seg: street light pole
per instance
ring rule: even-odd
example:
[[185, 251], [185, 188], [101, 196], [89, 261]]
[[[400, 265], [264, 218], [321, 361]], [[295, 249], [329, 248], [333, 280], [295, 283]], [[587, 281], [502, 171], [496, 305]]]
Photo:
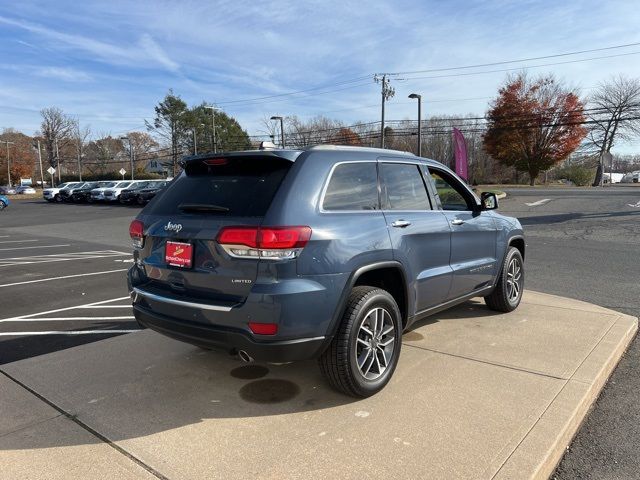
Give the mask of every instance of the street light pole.
[[205, 106], [205, 108], [210, 109], [212, 113], [212, 139], [213, 153], [217, 153], [216, 137], [215, 118], [215, 114], [216, 110], [220, 110], [219, 108], [214, 106], [215, 105], [211, 105], [209, 106]]
[[281, 143], [281, 148], [285, 149], [285, 138], [283, 126], [283, 121], [284, 117], [280, 116], [273, 116], [269, 119], [274, 120], [279, 120], [280, 122]]
[[11, 185], [10, 164], [9, 148], [9, 144], [10, 145], [16, 144], [13, 142], [5, 141], [1, 141], [6, 144], [7, 166], [8, 180], [8, 184], [10, 188]]
[[418, 94], [413, 93], [408, 96], [409, 98], [418, 100], [418, 149], [417, 147], [418, 152], [418, 156], [422, 156], [422, 146], [421, 123], [422, 123], [421, 116], [421, 101], [422, 97]]

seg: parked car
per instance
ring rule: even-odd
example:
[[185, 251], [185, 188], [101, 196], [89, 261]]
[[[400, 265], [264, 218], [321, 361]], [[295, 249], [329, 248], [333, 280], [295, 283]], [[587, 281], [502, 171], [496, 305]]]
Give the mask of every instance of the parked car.
[[78, 182], [68, 185], [59, 191], [59, 198], [63, 201], [67, 202], [71, 201], [71, 197], [75, 191], [83, 187], [87, 182]]
[[112, 202], [118, 201], [120, 195], [123, 190], [135, 183], [135, 181], [121, 181], [114, 186], [108, 189], [104, 189], [104, 200]]
[[142, 189], [147, 188], [153, 185], [157, 181], [152, 180], [148, 181], [143, 181], [134, 183], [125, 189], [121, 192], [119, 198], [119, 202], [123, 204], [132, 204], [137, 203], [137, 198], [138, 194]]
[[380, 391], [392, 376], [400, 355], [402, 334], [417, 321], [476, 296], [483, 296], [489, 308], [502, 312], [514, 311], [521, 301], [524, 285], [524, 236], [519, 220], [496, 213], [497, 197], [488, 191], [478, 197], [449, 169], [438, 162], [397, 151], [353, 147], [323, 146], [300, 150], [268, 150], [194, 156], [185, 158], [183, 171], [164, 192], [142, 210], [130, 226], [135, 262], [127, 274], [135, 317], [140, 324], [174, 338], [206, 348], [222, 348], [247, 361], [286, 362], [317, 358], [322, 372], [331, 386], [351, 396], [366, 397]]
[[640, 171], [634, 171], [629, 173], [625, 174], [621, 180], [621, 183], [639, 183], [640, 181]]
[[62, 201], [59, 195], [59, 191], [64, 188], [70, 185], [75, 182], [66, 182], [60, 184], [55, 187], [47, 188], [43, 190], [43, 198], [50, 202], [58, 201]]
[[167, 186], [169, 182], [165, 181], [155, 182], [153, 185], [143, 189], [138, 193], [136, 200], [139, 205], [145, 205]]
[[70, 197], [70, 200], [76, 203], [86, 202], [90, 201], [91, 195], [92, 190], [99, 186], [99, 182], [87, 182], [79, 188], [74, 190]]
[[12, 195], [17, 193], [15, 187], [7, 186], [0, 186], [0, 194], [5, 195]]
[[36, 191], [33, 187], [29, 186], [19, 186], [17, 187], [16, 188], [16, 193], [19, 194], [34, 194], [37, 192]]
[[99, 186], [91, 191], [90, 200], [91, 202], [100, 201], [105, 201], [104, 192], [108, 189], [113, 187], [120, 182], [116, 181], [102, 181], [104, 182], [99, 182]]
[[8, 197], [4, 195], [0, 194], [0, 211], [4, 210], [7, 206], [11, 203]]

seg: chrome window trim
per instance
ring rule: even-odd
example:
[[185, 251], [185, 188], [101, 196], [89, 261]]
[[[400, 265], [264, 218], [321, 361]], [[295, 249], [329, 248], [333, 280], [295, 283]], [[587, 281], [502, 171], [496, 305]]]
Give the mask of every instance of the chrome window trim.
[[[134, 294], [156, 301], [166, 303], [198, 309], [228, 312], [234, 307], [229, 307], [217, 305], [212, 305], [186, 301], [174, 299], [151, 293], [135, 287], [133, 289]], [[134, 296], [134, 302], [136, 299]]]
[[376, 180], [377, 178], [377, 160], [351, 160], [349, 161], [343, 161], [335, 163], [330, 170], [325, 182], [322, 190], [318, 207], [320, 213], [339, 214], [352, 214], [356, 213], [361, 214], [366, 214], [379, 213], [383, 210], [379, 208], [374, 210], [327, 210], [323, 208], [326, 193], [330, 182], [335, 170], [339, 165], [357, 163], [372, 163], [376, 168]]

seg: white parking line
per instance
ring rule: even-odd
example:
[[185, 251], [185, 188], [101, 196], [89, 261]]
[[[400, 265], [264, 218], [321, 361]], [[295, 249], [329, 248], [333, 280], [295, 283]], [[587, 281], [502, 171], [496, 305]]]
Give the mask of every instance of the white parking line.
[[23, 257], [16, 257], [0, 259], [0, 267], [7, 266], [12, 266], [33, 264], [57, 262], [103, 258], [123, 256], [130, 256], [130, 253], [121, 252], [110, 250], [105, 251], [99, 251], [77, 252], [69, 254], [61, 254], [39, 255]]
[[72, 335], [95, 334], [103, 334], [126, 333], [132, 333], [140, 331], [138, 330], [85, 330], [81, 331], [49, 331], [27, 332], [1, 332], [0, 336], [23, 336], [46, 335]]
[[87, 276], [92, 276], [125, 271], [128, 269], [117, 269], [115, 270], [111, 270], [99, 272], [93, 272], [80, 274], [70, 275], [40, 279], [27, 281], [10, 283], [6, 284], [0, 284], [0, 288], [27, 284], [44, 282], [48, 281], [64, 279], [80, 277]]
[[525, 205], [532, 207], [539, 206], [543, 205], [551, 201], [551, 199], [543, 199], [538, 201], [530, 203], [525, 203]]
[[0, 241], [0, 244], [15, 243], [24, 243], [33, 242], [37, 242], [40, 240], [12, 240], [8, 241]]
[[106, 317], [103, 316], [99, 317], [39, 317], [24, 319], [26, 318], [22, 318], [6, 319], [0, 321], [4, 323], [7, 322], [29, 322], [52, 321], [71, 321], [75, 320], [79, 321], [96, 320], [130, 320], [136, 318], [133, 316], [118, 316]]
[[118, 301], [129, 299], [130, 297], [126, 296], [113, 299], [90, 303], [86, 304], [67, 307], [46, 311], [30, 314], [2, 319], [0, 319], [0, 323], [10, 321], [26, 319], [36, 317], [40, 315], [44, 315], [77, 309], [81, 309], [87, 307], [98, 305], [106, 304]]
[[68, 247], [72, 245], [68, 244], [60, 244], [58, 245], [43, 245], [27, 247], [18, 247], [4, 248], [0, 248], [0, 251], [21, 250], [28, 249], [51, 248]]

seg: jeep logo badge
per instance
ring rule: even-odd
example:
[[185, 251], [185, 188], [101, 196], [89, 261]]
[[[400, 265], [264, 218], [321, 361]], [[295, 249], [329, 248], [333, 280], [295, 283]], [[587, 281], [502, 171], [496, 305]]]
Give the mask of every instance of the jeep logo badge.
[[169, 221], [164, 227], [164, 230], [167, 231], [175, 231], [173, 232], [178, 233], [183, 229], [182, 224], [174, 224]]

